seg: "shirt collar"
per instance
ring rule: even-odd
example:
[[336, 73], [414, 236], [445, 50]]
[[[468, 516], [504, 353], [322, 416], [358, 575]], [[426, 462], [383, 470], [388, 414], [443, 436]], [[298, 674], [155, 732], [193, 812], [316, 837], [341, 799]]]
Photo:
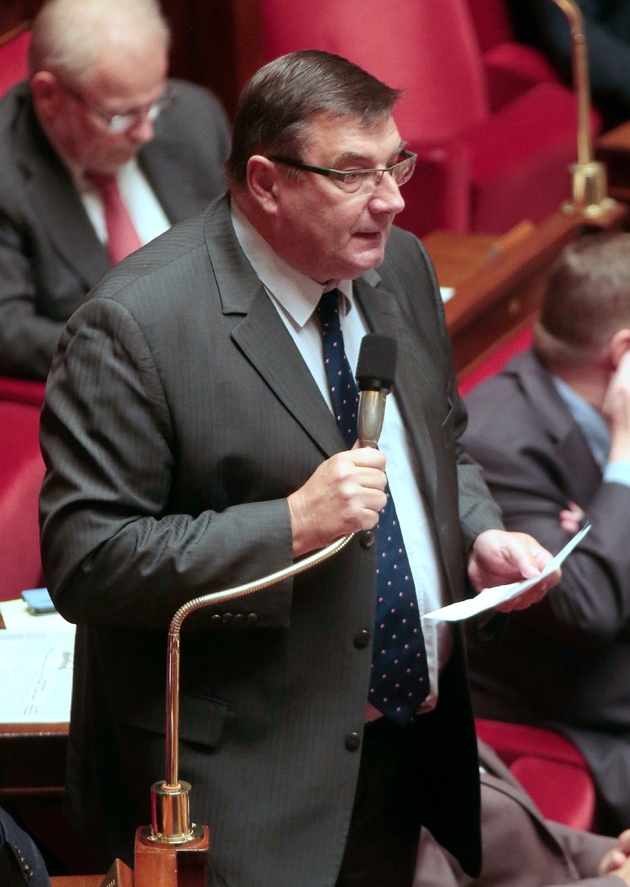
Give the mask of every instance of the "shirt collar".
[[323, 292], [337, 287], [345, 297], [340, 303], [340, 312], [347, 315], [352, 308], [353, 302], [352, 280], [330, 281], [326, 286], [313, 280], [294, 268], [279, 256], [250, 222], [233, 199], [231, 203], [232, 221], [237, 239], [251, 265], [268, 292], [290, 318], [297, 328], [302, 328], [310, 319], [316, 309]]
[[603, 469], [607, 462], [611, 445], [610, 431], [604, 417], [590, 404], [579, 395], [563, 380], [556, 376], [552, 376], [552, 380], [560, 396], [567, 406], [586, 441], [589, 448], [597, 464]]

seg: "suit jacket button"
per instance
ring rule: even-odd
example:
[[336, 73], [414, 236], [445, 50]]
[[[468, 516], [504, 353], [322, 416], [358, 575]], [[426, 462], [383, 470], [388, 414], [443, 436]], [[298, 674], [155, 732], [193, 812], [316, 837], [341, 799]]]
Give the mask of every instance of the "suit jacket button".
[[361, 739], [359, 733], [353, 732], [348, 734], [345, 740], [345, 746], [348, 751], [354, 751], [358, 750], [361, 744]]
[[245, 620], [245, 616], [241, 613], [238, 613], [234, 615], [234, 625], [239, 626], [243, 624]]
[[232, 623], [233, 619], [233, 614], [227, 612], [222, 615], [222, 620], [224, 624], [228, 624]]
[[375, 530], [366, 530], [361, 534], [361, 538], [360, 542], [361, 546], [365, 549], [369, 549], [374, 545], [375, 539]]
[[254, 625], [258, 622], [258, 617], [256, 613], [249, 613], [247, 616], [247, 623], [250, 625]]
[[358, 631], [354, 638], [354, 646], [359, 649], [365, 648], [369, 643], [371, 635], [369, 631], [365, 629]]
[[213, 614], [211, 618], [211, 623], [215, 626], [222, 623], [222, 619], [220, 614]]

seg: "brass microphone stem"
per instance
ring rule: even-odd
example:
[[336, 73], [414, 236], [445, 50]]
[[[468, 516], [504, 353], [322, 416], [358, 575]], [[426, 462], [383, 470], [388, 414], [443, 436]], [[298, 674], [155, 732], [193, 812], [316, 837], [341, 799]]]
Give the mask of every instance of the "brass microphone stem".
[[582, 13], [575, 0], [553, 0], [567, 16], [571, 28], [573, 85], [576, 95], [578, 111], [577, 118], [577, 144], [578, 162], [571, 165], [573, 201], [564, 203], [563, 210], [567, 213], [582, 213], [592, 218], [596, 218], [613, 209], [616, 202], [607, 197], [606, 169], [602, 163], [595, 161], [590, 128], [590, 107], [591, 103], [588, 56], [588, 51], [584, 29], [584, 21]]
[[180, 634], [183, 621], [191, 613], [206, 606], [234, 599], [263, 589], [295, 576], [320, 563], [337, 553], [351, 540], [353, 534], [349, 534], [335, 541], [325, 548], [315, 552], [292, 565], [267, 576], [234, 588], [211, 593], [192, 599], [181, 607], [175, 614], [169, 627], [167, 657], [167, 712], [166, 735], [166, 788], [179, 788], [178, 769], [179, 700], [180, 654]]
[[587, 164], [593, 162], [593, 153], [589, 121], [590, 106], [591, 102], [589, 77], [588, 50], [584, 30], [584, 21], [582, 13], [574, 0], [554, 0], [568, 18], [571, 30], [572, 42], [572, 60], [573, 82], [577, 96], [578, 106], [578, 163]]

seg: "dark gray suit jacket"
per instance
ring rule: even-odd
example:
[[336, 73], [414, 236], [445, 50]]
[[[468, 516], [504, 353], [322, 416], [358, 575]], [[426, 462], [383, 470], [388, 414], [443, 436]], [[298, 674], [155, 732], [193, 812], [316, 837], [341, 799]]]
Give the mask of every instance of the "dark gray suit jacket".
[[[193, 597], [260, 577], [292, 563], [292, 536], [286, 496], [302, 485], [324, 459], [345, 448], [335, 421], [283, 323], [236, 241], [225, 198], [201, 215], [174, 228], [111, 271], [66, 327], [53, 365], [42, 420], [42, 444], [49, 469], [41, 497], [43, 558], [48, 586], [65, 618], [78, 622], [68, 788], [76, 821], [95, 830], [104, 822], [112, 851], [127, 858], [134, 827], [149, 819], [148, 786], [163, 774], [165, 628], [176, 608]], [[345, 737], [363, 730], [372, 649], [353, 642], [359, 631], [372, 631], [375, 611], [375, 549], [360, 533], [342, 552], [319, 567], [260, 593], [197, 613], [183, 637], [181, 748], [182, 776], [193, 784], [193, 818], [213, 828], [213, 863], [231, 887], [331, 887], [337, 876], [354, 798], [360, 755]], [[423, 249], [414, 236], [394, 228], [383, 267], [355, 282], [355, 292], [371, 330], [395, 336], [399, 344], [398, 397], [407, 427], [451, 598], [464, 594], [464, 552], [481, 530], [500, 525], [498, 510], [457, 442], [466, 418], [457, 390], [436, 282]], [[426, 820], [470, 870], [479, 864], [477, 753], [460, 644], [442, 680], [439, 708], [425, 721]]]
[[[93, 228], [69, 174], [40, 127], [34, 111], [28, 83], [20, 83], [0, 101], [0, 375], [45, 379], [64, 323], [84, 300], [87, 293], [110, 267], [110, 261]], [[199, 86], [173, 80], [177, 92], [176, 99], [155, 123], [155, 138], [139, 153], [139, 162], [170, 222], [178, 222], [198, 212], [225, 190], [223, 167], [230, 148], [229, 123], [217, 99]]]
[[562, 581], [543, 601], [525, 611], [511, 614], [498, 643], [483, 643], [471, 635], [469, 657], [476, 715], [484, 717], [554, 726], [573, 740], [587, 757], [599, 790], [617, 816], [612, 828], [626, 827], [630, 822], [630, 699], [627, 687], [630, 664], [630, 488], [616, 483], [605, 483], [582, 434], [544, 367], [530, 351], [513, 359], [501, 373], [481, 385], [468, 396], [469, 424], [463, 439], [467, 451], [482, 465], [487, 483], [501, 507], [507, 528], [528, 532], [555, 554], [570, 538], [560, 527], [559, 514], [571, 500], [583, 508], [593, 528], [564, 564]]
[[417, 887], [547, 887], [551, 885], [568, 885], [584, 887], [621, 887], [622, 881], [611, 875], [597, 876], [597, 868], [602, 858], [616, 843], [615, 839], [576, 830], [562, 824], [546, 820], [512, 774], [488, 746], [479, 741], [479, 761], [483, 768], [481, 777], [483, 866], [479, 878], [472, 878], [466, 875], [453, 857], [442, 849], [425, 829], [422, 834], [417, 867]]

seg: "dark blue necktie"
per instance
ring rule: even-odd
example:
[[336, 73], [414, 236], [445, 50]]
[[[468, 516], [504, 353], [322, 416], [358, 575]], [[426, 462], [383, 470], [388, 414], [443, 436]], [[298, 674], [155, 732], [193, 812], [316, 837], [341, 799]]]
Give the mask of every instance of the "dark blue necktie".
[[[415, 588], [392, 496], [386, 486], [387, 504], [380, 514], [378, 526], [377, 606], [369, 700], [372, 706], [403, 727], [416, 712], [430, 690], [425, 646], [420, 623]], [[357, 438], [357, 422], [359, 394], [345, 351], [338, 310], [338, 289], [323, 294], [318, 305], [323, 337], [325, 367], [336, 419], [347, 446], [351, 449]]]

